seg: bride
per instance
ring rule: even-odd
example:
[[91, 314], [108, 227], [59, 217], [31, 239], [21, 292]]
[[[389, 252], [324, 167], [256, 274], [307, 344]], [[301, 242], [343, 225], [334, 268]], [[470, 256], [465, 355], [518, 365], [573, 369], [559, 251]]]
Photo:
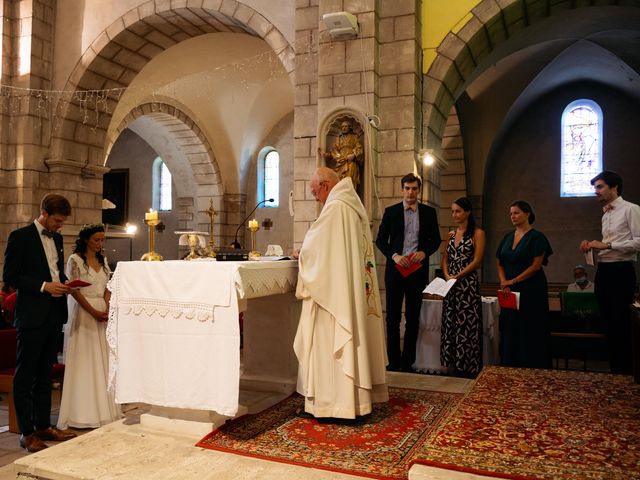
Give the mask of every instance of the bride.
[[74, 253], [70, 256], [67, 263], [66, 274], [70, 281], [81, 280], [91, 285], [80, 288], [74, 288], [68, 297], [69, 315], [65, 330], [65, 371], [59, 417], [57, 427], [63, 429], [68, 427], [85, 428], [96, 428], [119, 419], [121, 415], [120, 408], [115, 402], [112, 393], [107, 392], [108, 366], [108, 350], [105, 333], [108, 316], [110, 293], [106, 288], [110, 273], [106, 258], [101, 254], [105, 238], [104, 224], [93, 224], [83, 226], [75, 243]]

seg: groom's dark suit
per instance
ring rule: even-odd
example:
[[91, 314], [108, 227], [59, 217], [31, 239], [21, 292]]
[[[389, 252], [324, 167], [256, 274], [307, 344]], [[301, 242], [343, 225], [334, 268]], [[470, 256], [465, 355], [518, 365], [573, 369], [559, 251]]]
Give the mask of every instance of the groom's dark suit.
[[[44, 282], [52, 282], [52, 277], [38, 227], [33, 223], [10, 233], [6, 248], [4, 262], [3, 281], [17, 289], [17, 298], [15, 310], [15, 323], [18, 341], [17, 364], [14, 379], [14, 398], [19, 428], [24, 435], [29, 435], [35, 431], [50, 427], [51, 393], [51, 369], [57, 355], [62, 324], [67, 321], [67, 309], [66, 296], [52, 297], [49, 293], [40, 291]], [[59, 272], [60, 282], [65, 283], [63, 241], [60, 233], [53, 233], [53, 239], [57, 256], [56, 262]]]
[[[416, 345], [418, 333], [420, 308], [422, 304], [422, 292], [428, 282], [429, 256], [438, 250], [441, 240], [435, 208], [419, 203], [417, 203], [419, 224], [417, 251], [421, 251], [426, 254], [422, 267], [405, 278], [397, 270], [393, 258], [394, 254], [402, 255], [405, 236], [404, 202], [386, 208], [375, 243], [387, 260], [385, 274], [387, 325], [387, 350], [390, 370], [401, 368], [409, 371], [415, 360]], [[400, 324], [403, 299], [405, 303], [405, 330], [402, 354], [400, 352]]]

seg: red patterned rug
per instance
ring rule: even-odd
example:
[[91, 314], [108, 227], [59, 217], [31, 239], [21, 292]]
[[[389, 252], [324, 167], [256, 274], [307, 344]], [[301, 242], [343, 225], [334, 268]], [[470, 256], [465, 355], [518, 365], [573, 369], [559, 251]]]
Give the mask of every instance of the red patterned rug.
[[406, 479], [415, 454], [419, 451], [428, 435], [461, 398], [460, 394], [393, 388], [389, 388], [389, 403], [375, 404], [372, 414], [353, 424], [339, 424], [319, 423], [316, 419], [304, 415], [304, 398], [295, 394], [272, 407], [256, 415], [247, 415], [227, 423], [200, 441], [197, 446], [205, 448], [309, 467], [383, 479]]
[[473, 387], [459, 403], [454, 412], [434, 429], [422, 444], [416, 462], [447, 469], [514, 479], [640, 479], [640, 385], [633, 384], [632, 377], [597, 373], [487, 367], [482, 372]]

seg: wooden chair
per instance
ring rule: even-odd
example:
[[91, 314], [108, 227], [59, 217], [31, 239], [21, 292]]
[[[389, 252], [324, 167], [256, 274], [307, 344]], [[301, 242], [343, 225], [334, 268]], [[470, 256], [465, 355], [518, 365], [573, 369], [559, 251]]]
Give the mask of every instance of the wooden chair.
[[[15, 328], [9, 329], [0, 329], [0, 392], [6, 392], [8, 397], [9, 413], [9, 431], [15, 433], [20, 433], [17, 422], [13, 397], [13, 380], [16, 364], [17, 340], [16, 342], [17, 332]], [[59, 381], [61, 385], [64, 377], [64, 370], [65, 366], [62, 364], [54, 364], [52, 372], [52, 381]]]

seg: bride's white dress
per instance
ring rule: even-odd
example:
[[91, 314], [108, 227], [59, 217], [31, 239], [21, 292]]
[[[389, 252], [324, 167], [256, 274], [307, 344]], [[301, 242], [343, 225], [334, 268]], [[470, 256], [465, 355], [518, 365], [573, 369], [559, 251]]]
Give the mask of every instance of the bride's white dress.
[[[85, 428], [96, 428], [114, 421], [121, 417], [120, 407], [115, 403], [113, 394], [107, 391], [108, 367], [108, 349], [105, 333], [107, 322], [99, 322], [85, 310], [69, 294], [68, 298], [69, 316], [64, 329], [65, 337], [65, 370], [60, 410], [57, 427], [63, 429], [68, 427]], [[81, 292], [90, 304], [99, 311], [106, 311], [104, 293], [109, 277], [109, 271], [105, 261], [105, 267], [96, 272], [86, 264], [78, 254], [73, 254], [68, 259], [66, 271], [67, 277], [71, 280], [79, 279], [92, 284], [82, 288]]]

